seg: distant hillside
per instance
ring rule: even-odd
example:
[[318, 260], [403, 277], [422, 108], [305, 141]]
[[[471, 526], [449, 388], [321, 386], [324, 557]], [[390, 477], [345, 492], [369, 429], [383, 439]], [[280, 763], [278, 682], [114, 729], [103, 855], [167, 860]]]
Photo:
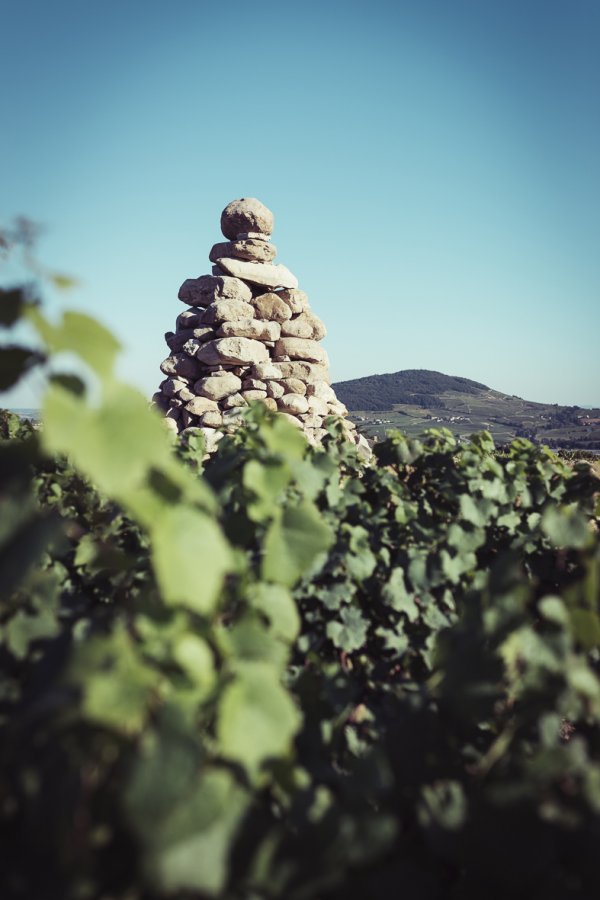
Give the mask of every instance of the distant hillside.
[[532, 402], [494, 390], [483, 384], [463, 377], [449, 376], [431, 370], [405, 370], [396, 373], [370, 376], [334, 384], [336, 393], [349, 409], [353, 419], [367, 436], [379, 439], [391, 428], [398, 428], [407, 435], [416, 436], [426, 428], [441, 427], [450, 429], [459, 440], [466, 440], [471, 433], [484, 429], [489, 431], [498, 445], [506, 444], [519, 435], [556, 448], [578, 449], [594, 452], [600, 451], [600, 409], [587, 409]]
[[397, 404], [409, 404], [426, 407], [430, 405], [432, 396], [451, 391], [475, 395], [490, 389], [486, 385], [459, 376], [449, 376], [432, 370], [402, 370], [395, 373], [369, 376], [338, 383], [334, 385], [338, 397], [350, 410], [373, 411], [387, 411]]

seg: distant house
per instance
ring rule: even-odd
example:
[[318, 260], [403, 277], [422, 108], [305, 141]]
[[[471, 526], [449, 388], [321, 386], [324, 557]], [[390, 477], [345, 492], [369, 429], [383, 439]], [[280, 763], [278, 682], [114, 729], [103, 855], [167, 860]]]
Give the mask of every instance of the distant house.
[[597, 427], [600, 426], [600, 418], [581, 418], [579, 423], [585, 426], [593, 426]]

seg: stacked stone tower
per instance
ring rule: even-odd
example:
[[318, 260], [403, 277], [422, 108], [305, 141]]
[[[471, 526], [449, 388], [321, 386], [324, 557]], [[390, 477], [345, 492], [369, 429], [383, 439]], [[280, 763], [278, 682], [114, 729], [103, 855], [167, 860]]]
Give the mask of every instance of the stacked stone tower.
[[183, 282], [178, 297], [188, 306], [177, 318], [175, 331], [164, 335], [171, 352], [160, 368], [165, 377], [153, 399], [156, 406], [164, 412], [169, 427], [176, 432], [198, 427], [203, 430], [209, 453], [221, 434], [239, 425], [241, 409], [258, 400], [302, 429], [311, 443], [319, 443], [324, 434], [323, 420], [330, 415], [342, 417], [349, 440], [362, 442], [330, 384], [328, 355], [319, 343], [326, 334], [325, 326], [310, 308], [307, 295], [299, 289], [296, 277], [283, 265], [275, 264], [276, 248], [271, 242], [274, 220], [272, 212], [256, 199], [248, 198], [232, 201], [221, 215], [221, 229], [227, 241], [214, 244], [208, 257], [214, 265], [211, 273]]

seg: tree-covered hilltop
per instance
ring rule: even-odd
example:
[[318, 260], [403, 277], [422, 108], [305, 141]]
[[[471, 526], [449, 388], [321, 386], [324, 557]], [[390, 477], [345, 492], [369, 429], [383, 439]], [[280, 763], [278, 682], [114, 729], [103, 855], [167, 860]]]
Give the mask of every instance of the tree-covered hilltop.
[[410, 369], [388, 374], [378, 374], [336, 383], [335, 388], [339, 398], [351, 410], [361, 410], [382, 411], [391, 409], [395, 404], [406, 403], [422, 406], [429, 406], [432, 396], [451, 391], [475, 395], [490, 389], [486, 385], [463, 377], [446, 375], [436, 371], [421, 369]]

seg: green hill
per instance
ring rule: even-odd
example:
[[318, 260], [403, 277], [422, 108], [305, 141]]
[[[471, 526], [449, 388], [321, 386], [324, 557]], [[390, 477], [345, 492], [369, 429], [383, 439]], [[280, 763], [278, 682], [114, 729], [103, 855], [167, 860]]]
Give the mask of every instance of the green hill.
[[340, 400], [346, 404], [354, 420], [368, 436], [381, 438], [389, 428], [399, 428], [406, 433], [415, 435], [429, 427], [447, 427], [461, 440], [477, 430], [488, 429], [499, 446], [521, 436], [558, 448], [579, 449], [600, 452], [600, 410], [533, 402], [494, 390], [484, 384], [465, 378], [428, 370], [405, 370], [395, 373], [374, 375], [337, 383], [333, 385]]
[[485, 385], [463, 377], [451, 376], [431, 370], [411, 369], [389, 374], [379, 374], [337, 383], [334, 387], [339, 398], [351, 410], [364, 410], [379, 411], [388, 410], [396, 404], [411, 404], [429, 406], [432, 396], [451, 391], [474, 395], [490, 389]]

